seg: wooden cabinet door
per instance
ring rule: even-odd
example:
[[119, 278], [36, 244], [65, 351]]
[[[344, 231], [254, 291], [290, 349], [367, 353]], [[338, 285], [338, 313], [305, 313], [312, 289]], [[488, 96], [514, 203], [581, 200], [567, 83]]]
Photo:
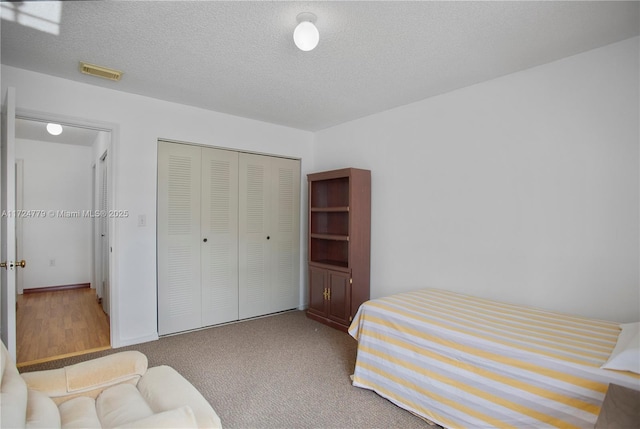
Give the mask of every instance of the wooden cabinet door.
[[309, 293], [310, 293], [309, 300], [309, 306], [308, 311], [320, 316], [326, 317], [327, 313], [325, 296], [327, 287], [327, 270], [311, 266], [309, 268], [309, 282], [310, 286]]
[[330, 292], [328, 298], [328, 318], [337, 322], [348, 326], [350, 322], [351, 291], [350, 284], [350, 273], [331, 271], [329, 270], [327, 275], [328, 279], [328, 287]]

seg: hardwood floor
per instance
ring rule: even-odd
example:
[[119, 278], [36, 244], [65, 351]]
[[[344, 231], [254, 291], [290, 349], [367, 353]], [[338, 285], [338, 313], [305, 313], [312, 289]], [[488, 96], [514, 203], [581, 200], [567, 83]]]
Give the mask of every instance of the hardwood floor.
[[17, 359], [18, 367], [69, 356], [110, 348], [110, 331], [108, 319], [97, 300], [95, 290], [86, 288], [80, 289], [17, 295]]

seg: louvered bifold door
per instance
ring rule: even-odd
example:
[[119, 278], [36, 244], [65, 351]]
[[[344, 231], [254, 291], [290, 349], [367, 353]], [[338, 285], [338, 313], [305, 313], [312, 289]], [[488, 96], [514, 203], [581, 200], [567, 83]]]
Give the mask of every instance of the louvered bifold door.
[[238, 320], [238, 152], [216, 149], [202, 148], [202, 203], [201, 208], [202, 232], [201, 248], [202, 280], [202, 321], [205, 326]]
[[271, 246], [270, 251], [272, 268], [271, 273], [271, 306], [270, 313], [295, 308], [299, 305], [300, 277], [299, 263], [300, 259], [300, 162], [296, 160], [277, 158], [271, 158], [272, 173], [271, 177], [272, 213], [270, 220]]
[[270, 210], [270, 191], [268, 179], [270, 172], [270, 158], [265, 156], [242, 153], [239, 159], [239, 306], [239, 315], [240, 319], [252, 317], [269, 313], [270, 305], [270, 297], [269, 282], [271, 268], [269, 258], [271, 239], [268, 227]]
[[299, 267], [300, 259], [299, 236], [300, 190], [300, 161], [267, 156], [247, 154], [240, 154], [239, 195], [239, 315], [240, 319], [296, 308], [299, 304]]
[[193, 329], [201, 326], [200, 214], [201, 174], [201, 148], [192, 146], [165, 142], [159, 142], [158, 149], [158, 283], [158, 330], [160, 335]]

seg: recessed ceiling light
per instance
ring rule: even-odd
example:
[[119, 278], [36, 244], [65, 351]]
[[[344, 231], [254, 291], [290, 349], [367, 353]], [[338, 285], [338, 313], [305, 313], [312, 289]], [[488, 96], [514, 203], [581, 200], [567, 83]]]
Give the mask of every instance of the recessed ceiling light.
[[63, 129], [61, 125], [56, 123], [48, 123], [46, 127], [47, 131], [52, 135], [56, 136], [61, 134], [63, 130]]

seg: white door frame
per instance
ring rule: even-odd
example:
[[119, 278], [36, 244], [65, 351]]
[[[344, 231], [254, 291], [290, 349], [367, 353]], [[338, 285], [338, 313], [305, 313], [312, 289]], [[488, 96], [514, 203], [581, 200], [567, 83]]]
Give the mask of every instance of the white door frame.
[[[99, 266], [97, 268], [98, 280], [101, 292], [101, 304], [105, 313], [110, 314], [110, 294], [109, 281], [110, 277], [109, 268], [109, 246], [109, 219], [106, 217], [94, 218], [94, 222], [97, 226], [100, 237], [100, 244], [94, 249], [98, 249]], [[109, 180], [109, 147], [98, 157], [99, 161], [97, 173], [97, 196], [99, 199], [98, 209], [102, 211], [108, 211], [109, 207], [109, 197], [110, 193]], [[106, 206], [102, 206], [105, 201], [106, 196]]]
[[[97, 253], [97, 222], [93, 219], [91, 226], [91, 286], [95, 289], [98, 299], [101, 297], [101, 294], [97, 280], [97, 272], [98, 266]], [[96, 160], [92, 158], [91, 175], [91, 210], [94, 214], [97, 209], [96, 203], [97, 179], [96, 172], [98, 171]]]
[[[24, 160], [16, 158], [16, 210], [23, 210], [24, 208], [23, 202], [24, 194], [23, 190], [24, 188], [23, 176], [24, 166]], [[16, 219], [16, 261], [24, 260], [23, 253], [23, 218], [19, 216]], [[18, 295], [23, 294], [24, 284], [24, 278], [22, 270], [16, 270], [16, 290]]]
[[2, 148], [0, 155], [2, 177], [0, 181], [2, 188], [2, 209], [7, 211], [7, 215], [2, 217], [0, 256], [4, 265], [0, 270], [0, 287], [1, 291], [0, 295], [1, 337], [10, 355], [16, 360], [17, 356], [16, 343], [17, 332], [16, 325], [16, 282], [15, 273], [18, 268], [13, 266], [16, 261], [15, 254], [15, 216], [9, 213], [15, 210], [15, 130], [16, 108], [16, 89], [10, 86], [2, 96], [3, 101], [2, 112]]
[[[19, 108], [16, 107], [16, 118], [46, 122], [55, 122], [64, 125], [91, 129], [110, 133], [110, 141], [107, 145], [107, 150], [110, 154], [107, 158], [107, 166], [109, 173], [108, 193], [109, 207], [117, 207], [116, 200], [117, 180], [117, 163], [115, 162], [119, 139], [119, 125], [114, 123], [90, 120], [89, 119]], [[108, 218], [108, 240], [110, 244], [109, 263], [109, 298], [110, 334], [111, 348], [119, 348], [122, 344], [119, 334], [119, 328], [118, 289], [117, 276], [118, 264], [114, 252], [118, 247], [117, 223], [115, 218]]]

